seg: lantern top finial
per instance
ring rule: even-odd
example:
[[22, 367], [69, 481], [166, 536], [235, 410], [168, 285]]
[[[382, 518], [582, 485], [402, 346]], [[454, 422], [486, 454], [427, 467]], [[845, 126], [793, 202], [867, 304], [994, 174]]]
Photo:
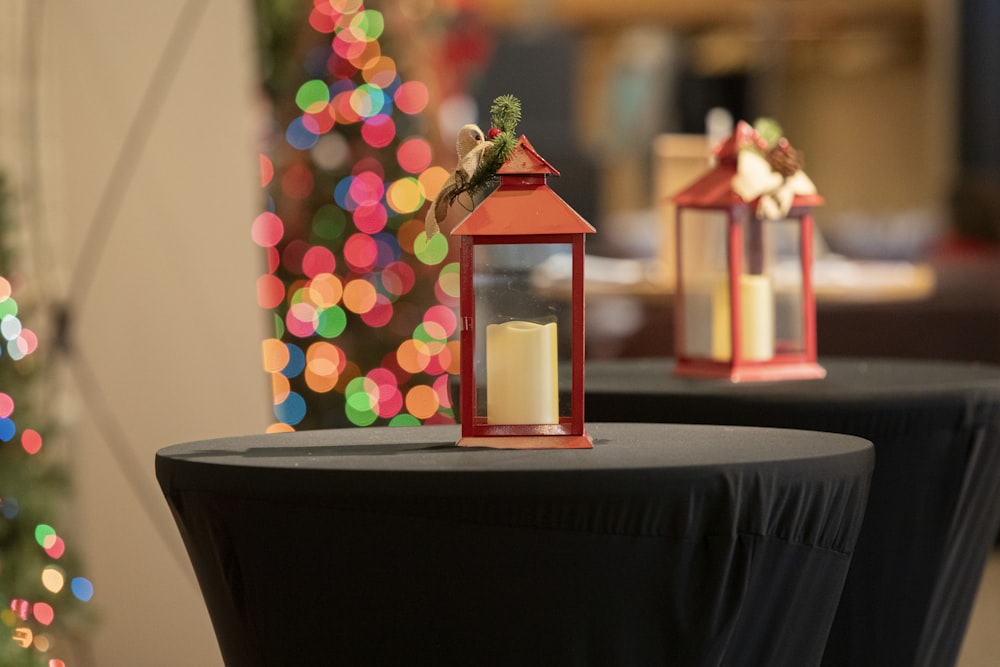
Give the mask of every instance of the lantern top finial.
[[559, 175], [558, 171], [540, 155], [525, 136], [521, 135], [509, 157], [497, 171], [498, 175]]
[[768, 151], [768, 143], [755, 128], [745, 121], [740, 120], [731, 136], [719, 143], [714, 149], [714, 154], [719, 161], [730, 161], [735, 162], [740, 150], [751, 149], [763, 152]]

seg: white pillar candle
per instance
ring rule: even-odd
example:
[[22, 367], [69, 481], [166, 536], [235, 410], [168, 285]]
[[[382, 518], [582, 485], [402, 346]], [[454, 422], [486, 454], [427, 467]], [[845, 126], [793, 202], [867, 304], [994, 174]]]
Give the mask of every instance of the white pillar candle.
[[711, 358], [718, 361], [728, 361], [731, 357], [731, 307], [729, 293], [729, 281], [724, 275], [714, 283], [712, 303], [711, 348]]
[[775, 299], [770, 277], [765, 275], [741, 275], [740, 280], [741, 322], [741, 345], [742, 359], [750, 361], [764, 361], [773, 358], [774, 354]]
[[[774, 357], [775, 318], [775, 299], [770, 277], [765, 275], [751, 275], [745, 274], [740, 276], [739, 283], [741, 307], [740, 336], [742, 359], [746, 361], [764, 361]], [[711, 358], [720, 361], [728, 361], [731, 357], [731, 311], [727, 279], [720, 279], [715, 284], [712, 303]]]
[[558, 404], [558, 378], [557, 333], [555, 322], [544, 324], [526, 321], [513, 321], [486, 326], [487, 424], [555, 424], [559, 423]]

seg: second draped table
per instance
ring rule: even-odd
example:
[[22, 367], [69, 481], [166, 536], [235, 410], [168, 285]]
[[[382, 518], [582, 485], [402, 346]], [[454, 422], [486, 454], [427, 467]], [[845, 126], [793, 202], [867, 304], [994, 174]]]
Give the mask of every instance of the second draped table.
[[586, 420], [747, 425], [807, 429], [856, 435], [874, 442], [877, 462], [862, 530], [824, 658], [827, 667], [944, 667], [956, 661], [986, 560], [994, 546], [1000, 522], [1000, 367], [976, 364], [866, 359], [820, 359], [829, 374], [822, 380], [734, 384], [727, 381], [673, 377], [671, 358], [589, 361], [586, 370]]

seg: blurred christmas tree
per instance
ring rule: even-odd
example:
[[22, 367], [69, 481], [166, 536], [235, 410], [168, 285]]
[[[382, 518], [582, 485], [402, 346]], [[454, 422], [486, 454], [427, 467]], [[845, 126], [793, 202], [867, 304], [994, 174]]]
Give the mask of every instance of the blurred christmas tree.
[[48, 442], [52, 430], [39, 389], [47, 370], [35, 333], [24, 325], [15, 294], [21, 284], [12, 247], [15, 235], [5, 180], [0, 173], [0, 631], [0, 664], [4, 667], [73, 667], [72, 656], [82, 653], [82, 640], [93, 619], [85, 604], [93, 594], [92, 582], [79, 575], [79, 566], [57, 528], [62, 505], [71, 486], [67, 468]]
[[[419, 77], [433, 59], [434, 34], [445, 20], [430, 9], [434, 3], [374, 3], [379, 9], [357, 0], [259, 0], [257, 6], [263, 81], [275, 126], [261, 157], [262, 183], [269, 195], [268, 208], [253, 222], [252, 237], [267, 252], [267, 272], [257, 281], [258, 304], [274, 313], [274, 335], [263, 343], [264, 368], [272, 378], [276, 422], [270, 430], [306, 429], [335, 426], [406, 425], [455, 421], [448, 391], [448, 375], [457, 373], [457, 327], [458, 266], [445, 234], [427, 239], [421, 210], [437, 193], [451, 170], [434, 164], [436, 124], [427, 122], [432, 91]], [[444, 159], [454, 164], [454, 147]]]

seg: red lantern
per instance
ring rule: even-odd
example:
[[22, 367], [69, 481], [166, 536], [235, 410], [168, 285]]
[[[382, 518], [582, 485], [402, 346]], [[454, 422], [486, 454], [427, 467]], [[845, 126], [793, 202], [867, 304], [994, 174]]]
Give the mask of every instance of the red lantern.
[[[590, 448], [593, 444], [584, 427], [584, 239], [596, 230], [547, 186], [546, 178], [559, 173], [522, 136], [499, 172], [500, 184], [451, 233], [461, 238], [460, 270], [461, 438], [458, 445], [516, 449]], [[570, 304], [548, 299], [530, 284], [531, 266], [555, 253], [563, 253], [572, 264]], [[568, 405], [559, 405], [558, 369], [561, 360], [572, 370]]]
[[730, 378], [733, 382], [820, 378], [826, 373], [817, 363], [815, 305], [812, 277], [813, 249], [813, 221], [810, 210], [824, 201], [800, 167], [793, 148], [783, 138], [771, 147], [747, 124], [740, 121], [733, 135], [716, 149], [716, 164], [705, 174], [673, 197], [676, 213], [675, 375]]

